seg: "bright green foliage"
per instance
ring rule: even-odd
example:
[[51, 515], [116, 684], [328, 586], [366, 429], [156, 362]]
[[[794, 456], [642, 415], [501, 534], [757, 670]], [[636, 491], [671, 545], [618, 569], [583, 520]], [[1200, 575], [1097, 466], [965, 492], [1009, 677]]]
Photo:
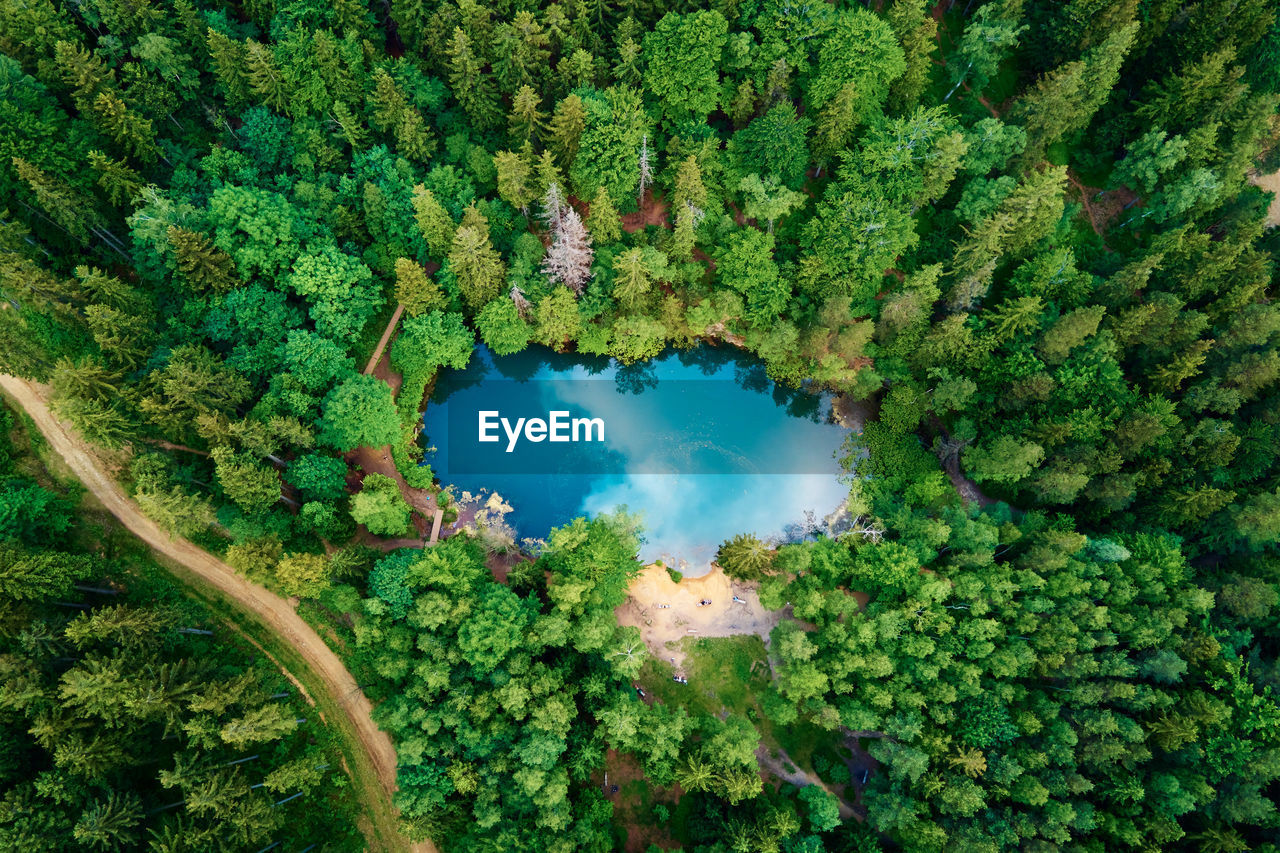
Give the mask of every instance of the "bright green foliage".
[[781, 277], [773, 259], [774, 235], [751, 229], [745, 229], [735, 233], [717, 261], [720, 274], [727, 285], [743, 294], [747, 305], [746, 318], [755, 325], [764, 326], [776, 319], [783, 311], [790, 296], [790, 287]]
[[488, 224], [480, 214], [476, 213], [469, 221], [466, 217], [454, 234], [448, 257], [450, 270], [456, 278], [464, 303], [473, 311], [477, 310], [485, 303], [496, 297], [500, 289], [504, 268], [500, 257], [491, 244]]
[[343, 452], [362, 446], [376, 447], [392, 443], [397, 439], [400, 430], [399, 421], [390, 389], [386, 384], [372, 376], [357, 375], [349, 378], [329, 392], [324, 398], [318, 438], [320, 442]]
[[398, 258], [395, 262], [396, 284], [396, 299], [403, 306], [410, 317], [415, 317], [427, 311], [444, 307], [445, 299], [438, 283], [433, 280], [420, 265], [406, 258]]
[[313, 453], [300, 456], [291, 463], [285, 474], [285, 479], [308, 499], [324, 501], [335, 501], [345, 496], [346, 490], [345, 476], [348, 466], [340, 459]]
[[475, 325], [482, 341], [498, 355], [507, 355], [523, 350], [528, 344], [532, 333], [528, 322], [522, 317], [518, 308], [511, 299], [501, 297], [485, 305], [476, 316]]
[[773, 178], [792, 189], [798, 189], [802, 183], [809, 153], [805, 138], [810, 125], [809, 119], [798, 117], [795, 109], [789, 102], [777, 105], [732, 136], [727, 149], [728, 156], [742, 176], [757, 174], [766, 179]]
[[401, 331], [391, 349], [392, 364], [404, 373], [408, 383], [410, 377], [430, 377], [440, 366], [461, 370], [468, 363], [474, 344], [474, 334], [465, 326], [461, 315], [436, 311], [403, 320]]
[[731, 577], [747, 580], [758, 580], [771, 568], [773, 561], [771, 549], [757, 537], [749, 534], [739, 534], [721, 545], [717, 553], [716, 562]]
[[840, 824], [839, 803], [835, 796], [830, 792], [811, 784], [801, 789], [798, 795], [799, 799], [805, 804], [807, 811], [807, 819], [812, 829], [819, 832], [830, 830]]
[[352, 518], [358, 523], [365, 525], [374, 535], [399, 536], [409, 531], [410, 508], [401, 495], [395, 479], [375, 473], [365, 475], [361, 490], [352, 497], [350, 510]]
[[[231, 841], [255, 849], [280, 841], [302, 847], [321, 843], [339, 850], [363, 849], [342, 786], [338, 756], [328, 745], [332, 736], [307, 704], [299, 700], [280, 670], [235, 642], [216, 637], [217, 618], [131, 549], [117, 550], [109, 559], [95, 552], [81, 553], [60, 532], [48, 531], [30, 545], [0, 542], [0, 601], [9, 629], [0, 638], [0, 689], [5, 711], [0, 723], [6, 753], [41, 769], [31, 776], [9, 771], [0, 776], [0, 846], [7, 850], [67, 849], [84, 850], [141, 849], [150, 841], [211, 847]], [[286, 794], [265, 780], [293, 779]], [[309, 766], [309, 782], [284, 768]], [[77, 526], [99, 528], [88, 516], [77, 519]], [[156, 474], [137, 468], [139, 482]]]
[[198, 292], [209, 290], [219, 293], [227, 291], [238, 285], [234, 263], [230, 256], [211, 243], [204, 235], [172, 225], [167, 230], [168, 241], [174, 253], [174, 260], [179, 271], [192, 288]]
[[890, 84], [902, 76], [906, 69], [903, 52], [890, 26], [880, 17], [864, 9], [855, 8], [837, 14], [833, 26], [824, 39], [818, 55], [816, 72], [805, 88], [806, 105], [813, 111], [821, 110], [851, 83], [855, 98], [847, 107], [855, 125], [864, 123], [878, 110], [888, 96]]
[[218, 483], [226, 495], [244, 511], [254, 513], [266, 511], [280, 499], [280, 475], [273, 469], [237, 454], [226, 446], [213, 449], [213, 456]]
[[728, 25], [723, 16], [717, 11], [700, 11], [682, 15], [671, 13], [666, 14], [644, 38], [645, 86], [662, 104], [666, 112], [676, 120], [691, 117], [700, 119], [716, 109], [720, 90], [719, 68]]
[[567, 171], [575, 195], [591, 199], [602, 186], [615, 202], [620, 204], [634, 196], [640, 180], [639, 155], [647, 124], [638, 92], [627, 88], [612, 87], [602, 93], [594, 93], [581, 99], [584, 112], [582, 128], [574, 146], [567, 140], [562, 144], [567, 149], [572, 147], [577, 151]]
[[[148, 2], [0, 2], [0, 358], [4, 371], [48, 383], [53, 410], [90, 441], [133, 452], [127, 478], [142, 509], [175, 534], [197, 537], [260, 581], [320, 600], [400, 753], [400, 805], [412, 834], [463, 850], [607, 850], [625, 833], [689, 851], [1265, 849], [1273, 831], [1276, 659], [1280, 340], [1268, 198], [1247, 176], [1275, 171], [1275, 4], [1097, 0], [806, 4], [478, 3]], [[846, 512], [814, 521], [824, 534], [772, 549], [735, 536], [720, 555], [784, 616], [765, 656], [724, 666], [735, 688], [679, 683], [616, 618], [637, 545], [626, 526], [590, 520], [558, 530], [533, 561], [492, 560], [481, 545], [539, 533], [494, 529], [376, 561], [357, 546], [319, 556], [354, 534], [341, 451], [383, 445], [410, 486], [434, 486], [413, 442], [425, 383], [441, 364], [463, 364], [477, 336], [501, 354], [537, 345], [634, 364], [708, 336], [760, 358], [768, 377], [798, 390], [840, 392], [852, 421]], [[0, 848], [298, 849], [343, 839], [292, 833], [344, 796], [294, 742], [309, 730], [230, 683], [160, 669], [171, 661], [202, 661], [198, 640], [70, 587], [140, 577], [49, 546], [89, 541], [31, 481], [4, 469], [8, 505], [0, 587], [21, 604], [0, 608]], [[396, 299], [407, 309], [393, 357], [405, 380], [397, 402], [377, 378], [356, 377]], [[764, 754], [823, 786], [764, 786], [752, 756]], [[634, 781], [601, 797], [598, 780], [639, 766], [650, 789], [641, 809]], [[876, 759], [865, 780], [847, 773], [854, 739]], [[102, 612], [82, 619], [39, 602], [44, 593]], [[155, 773], [136, 762], [137, 743], [154, 745]]]
[[329, 560], [320, 554], [299, 553], [284, 556], [275, 566], [275, 578], [284, 594], [306, 598], [315, 598], [329, 586]]
[[67, 532], [71, 522], [71, 507], [62, 499], [33, 482], [15, 478], [6, 480], [0, 494], [0, 539], [19, 539], [31, 543], [59, 537]]
[[318, 333], [343, 343], [353, 341], [376, 308], [376, 294], [370, 269], [359, 261], [331, 246], [326, 246], [319, 252], [303, 255], [296, 260], [287, 281], [290, 289], [307, 299], [310, 306], [309, 312]]
[[612, 242], [618, 240], [621, 236], [621, 224], [617, 210], [605, 187], [601, 186], [592, 199], [587, 219], [585, 224], [593, 241], [597, 244]]

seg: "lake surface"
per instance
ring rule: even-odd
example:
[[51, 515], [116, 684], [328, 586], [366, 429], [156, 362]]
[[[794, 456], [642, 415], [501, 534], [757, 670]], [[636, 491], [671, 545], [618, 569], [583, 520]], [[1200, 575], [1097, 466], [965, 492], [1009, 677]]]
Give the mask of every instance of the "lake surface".
[[[838, 458], [849, 431], [831, 421], [832, 397], [783, 388], [769, 380], [760, 361], [728, 348], [705, 347], [670, 353], [644, 364], [622, 367], [610, 360], [559, 355], [540, 347], [502, 358], [479, 346], [465, 371], [442, 370], [424, 416], [425, 457], [442, 483], [470, 493], [494, 492], [513, 508], [505, 518], [520, 538], [543, 539], [551, 528], [580, 515], [609, 512], [620, 506], [643, 517], [644, 531], [643, 561], [661, 560], [691, 575], [705, 574], [720, 543], [741, 532], [779, 540], [802, 537], [835, 516], [849, 493]], [[570, 426], [575, 419], [582, 428], [575, 437]]]

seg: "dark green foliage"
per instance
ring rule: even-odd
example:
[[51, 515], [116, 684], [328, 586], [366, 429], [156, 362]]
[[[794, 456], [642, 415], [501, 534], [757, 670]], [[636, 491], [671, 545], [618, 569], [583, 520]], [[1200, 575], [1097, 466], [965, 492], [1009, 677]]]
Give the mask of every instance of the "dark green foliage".
[[[331, 735], [274, 665], [178, 588], [159, 567], [140, 557], [115, 530], [104, 530], [100, 518], [74, 512], [71, 502], [48, 492], [42, 515], [61, 523], [26, 528], [28, 542], [0, 541], [0, 729], [0, 848], [13, 851], [142, 849], [153, 839], [205, 849], [256, 849], [277, 843], [300, 848], [321, 843], [336, 850], [361, 850]], [[40, 467], [27, 455], [22, 465]]]
[[[464, 365], [477, 338], [503, 354], [535, 344], [634, 363], [705, 334], [756, 352], [776, 380], [867, 398], [877, 413], [849, 448], [850, 503], [833, 536], [770, 551], [745, 533], [721, 547], [724, 568], [796, 614], [775, 630], [776, 677], [749, 719], [631, 698], [643, 646], [615, 624], [638, 542], [620, 520], [582, 520], [558, 529], [536, 561], [511, 567], [507, 586], [492, 582], [479, 548], [456, 536], [432, 550], [383, 558], [372, 572], [363, 611], [347, 608], [401, 754], [401, 804], [413, 830], [461, 849], [608, 849], [610, 800], [597, 795], [606, 746], [628, 755], [654, 785], [683, 787], [663, 848], [802, 851], [875, 848], [875, 833], [901, 849], [1262, 849], [1274, 833], [1275, 708], [1280, 470], [1280, 312], [1275, 307], [1276, 236], [1263, 227], [1268, 198], [1245, 175], [1275, 170], [1278, 17], [1266, 0], [811, 4], [513, 3], [51, 3], [0, 3], [0, 367], [51, 384], [56, 411], [92, 441], [133, 451], [134, 498], [165, 527], [185, 536], [234, 536], [236, 559], [308, 596], [355, 590], [368, 566], [320, 556], [321, 542], [348, 539], [356, 517], [391, 536], [407, 529], [399, 489], [371, 476], [349, 503], [344, 452], [386, 445], [411, 487], [432, 485], [412, 443], [424, 389], [436, 370]], [[154, 791], [25, 781], [6, 794], [0, 814], [24, 816], [12, 843], [131, 848], [205, 843], [210, 814], [155, 813]], [[76, 534], [64, 501], [6, 467], [0, 452], [0, 587], [21, 604], [66, 592], [88, 564], [48, 547]], [[861, 732], [878, 768], [838, 797], [866, 808], [866, 825], [836, 824], [826, 794], [763, 791], [747, 747], [794, 730], [823, 731], [826, 779], [844, 781], [831, 751], [846, 730]], [[546, 273], [544, 254], [580, 218], [581, 294]], [[359, 374], [399, 299], [408, 309], [389, 353], [401, 389]], [[201, 768], [209, 802], [242, 784], [243, 770]], [[44, 661], [30, 668], [52, 708], [54, 676], [88, 664]], [[248, 707], [236, 711], [238, 738], [284, 724]], [[106, 729], [99, 772], [133, 748]], [[227, 750], [218, 728], [165, 729]], [[13, 717], [0, 742], [33, 738], [30, 720]], [[216, 842], [256, 850], [270, 841], [226, 832]], [[275, 813], [245, 806], [243, 822], [276, 825]], [[92, 761], [82, 729], [56, 733]], [[0, 753], [0, 778], [32, 754]], [[107, 670], [118, 649], [85, 652]]]

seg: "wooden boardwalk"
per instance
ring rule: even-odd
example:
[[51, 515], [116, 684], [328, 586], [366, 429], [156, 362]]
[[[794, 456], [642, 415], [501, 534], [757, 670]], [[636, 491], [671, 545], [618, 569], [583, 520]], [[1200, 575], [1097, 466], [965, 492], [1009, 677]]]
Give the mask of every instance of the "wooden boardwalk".
[[403, 304], [398, 304], [364, 370], [364, 374], [368, 375], [373, 373], [380, 358], [392, 335], [395, 330], [404, 310]]
[[443, 516], [444, 512], [442, 508], [437, 507], [435, 513], [431, 533], [426, 545], [429, 547], [435, 545], [439, 540], [439, 536], [442, 524]]

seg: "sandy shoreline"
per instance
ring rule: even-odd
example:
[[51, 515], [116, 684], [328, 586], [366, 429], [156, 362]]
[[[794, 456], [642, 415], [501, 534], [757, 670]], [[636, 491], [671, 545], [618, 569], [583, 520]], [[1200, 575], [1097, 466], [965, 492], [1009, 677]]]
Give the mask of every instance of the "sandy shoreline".
[[[664, 567], [654, 564], [645, 568], [629, 587], [627, 601], [614, 611], [620, 625], [638, 627], [646, 645], [654, 656], [680, 667], [684, 659], [684, 651], [666, 645], [687, 637], [724, 637], [745, 634], [758, 634], [768, 643], [770, 631], [788, 614], [789, 608], [775, 611], [766, 610], [760, 603], [756, 585], [730, 579], [716, 564], [706, 575], [684, 578], [678, 583], [673, 582]], [[711, 604], [699, 608], [698, 601], [709, 599]], [[732, 601], [735, 596], [743, 602]]]

